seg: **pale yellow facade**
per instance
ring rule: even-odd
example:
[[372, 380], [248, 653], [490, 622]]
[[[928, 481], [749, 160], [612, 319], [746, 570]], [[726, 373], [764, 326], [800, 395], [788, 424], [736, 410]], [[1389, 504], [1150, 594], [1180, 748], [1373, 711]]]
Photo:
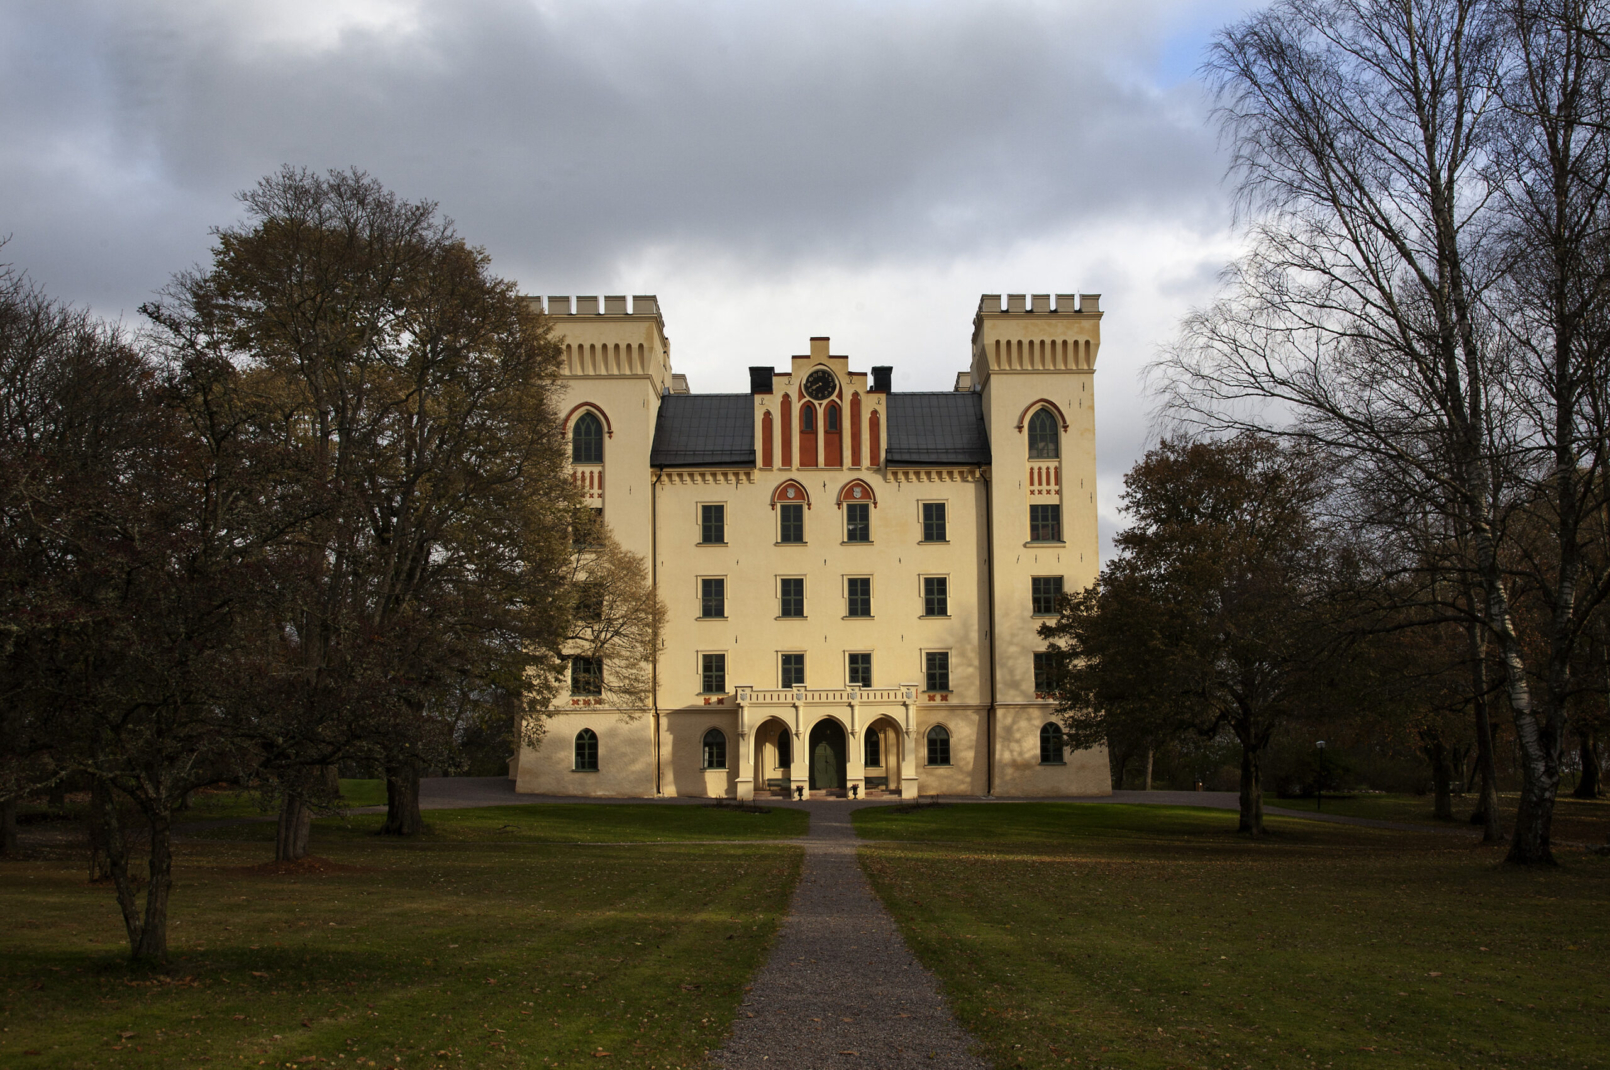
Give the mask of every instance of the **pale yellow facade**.
[[[696, 396], [673, 371], [663, 319], [654, 298], [548, 298], [546, 309], [566, 347], [567, 434], [590, 414], [604, 432], [601, 462], [574, 463], [572, 472], [621, 544], [646, 559], [668, 614], [652, 709], [623, 714], [588, 693], [561, 694], [550, 715], [543, 744], [520, 752], [510, 768], [520, 792], [562, 795], [752, 797], [809, 790], [854, 794], [1044, 796], [1108, 794], [1111, 785], [1104, 751], [1061, 749], [1052, 702], [1034, 686], [1048, 583], [1072, 592], [1091, 584], [1099, 569], [1095, 503], [1094, 378], [1101, 314], [1097, 296], [983, 296], [974, 321], [971, 368], [957, 376], [956, 395], [890, 393], [888, 369], [857, 370], [822, 337], [775, 369], [752, 369], [749, 395]], [[708, 540], [710, 509], [720, 509], [719, 539]]]

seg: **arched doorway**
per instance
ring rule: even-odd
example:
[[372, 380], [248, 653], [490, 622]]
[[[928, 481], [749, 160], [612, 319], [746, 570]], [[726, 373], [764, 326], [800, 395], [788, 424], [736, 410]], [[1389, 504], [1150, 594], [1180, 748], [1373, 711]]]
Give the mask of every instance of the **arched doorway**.
[[875, 719], [862, 731], [865, 776], [864, 789], [868, 794], [881, 791], [900, 793], [902, 780], [903, 735], [897, 722], [886, 716]]
[[823, 719], [812, 728], [809, 738], [809, 781], [811, 790], [842, 790], [846, 783], [847, 746], [845, 733], [841, 725], [830, 719]]
[[788, 797], [792, 795], [790, 779], [794, 747], [792, 733], [781, 719], [769, 718], [754, 731], [754, 783], [757, 792], [766, 791]]

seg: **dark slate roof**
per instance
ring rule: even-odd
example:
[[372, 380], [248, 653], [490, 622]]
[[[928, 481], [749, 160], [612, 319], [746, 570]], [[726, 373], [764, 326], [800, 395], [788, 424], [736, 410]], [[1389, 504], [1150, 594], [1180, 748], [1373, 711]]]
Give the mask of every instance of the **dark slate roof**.
[[650, 461], [653, 467], [698, 466], [725, 467], [754, 467], [756, 462], [754, 443], [754, 404], [752, 395], [747, 394], [668, 394], [661, 398]]
[[886, 459], [888, 464], [898, 466], [946, 465], [988, 465], [992, 459], [982, 409], [982, 397], [978, 392], [953, 392], [927, 393], [890, 393], [887, 399], [888, 421]]

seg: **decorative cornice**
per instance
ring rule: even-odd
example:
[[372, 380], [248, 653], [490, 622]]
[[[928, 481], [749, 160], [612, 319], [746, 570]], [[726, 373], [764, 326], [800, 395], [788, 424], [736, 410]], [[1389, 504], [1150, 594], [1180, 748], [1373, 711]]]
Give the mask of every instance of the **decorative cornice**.
[[662, 482], [673, 485], [699, 485], [722, 484], [734, 485], [751, 484], [755, 483], [755, 472], [751, 470], [713, 469], [663, 469]]
[[889, 467], [885, 471], [892, 482], [901, 483], [968, 482], [977, 482], [987, 477], [987, 470], [975, 467], [933, 468], [909, 468]]

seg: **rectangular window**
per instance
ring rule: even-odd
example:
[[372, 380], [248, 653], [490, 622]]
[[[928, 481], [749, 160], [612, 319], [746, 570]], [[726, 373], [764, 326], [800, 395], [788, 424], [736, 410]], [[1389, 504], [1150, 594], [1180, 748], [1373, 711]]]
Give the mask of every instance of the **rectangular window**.
[[1058, 612], [1056, 604], [1063, 592], [1063, 577], [1032, 577], [1031, 600], [1032, 614], [1036, 616], [1054, 616]]
[[1053, 651], [1051, 652], [1034, 652], [1033, 657], [1033, 670], [1034, 690], [1037, 696], [1052, 696], [1059, 690], [1061, 655]]
[[924, 656], [925, 682], [925, 692], [947, 692], [951, 691], [949, 652], [926, 652]]
[[571, 659], [571, 694], [576, 695], [601, 695], [603, 682], [602, 657], [578, 656]]
[[868, 617], [872, 616], [871, 603], [871, 577], [852, 577], [846, 579], [846, 617]]
[[700, 582], [700, 618], [725, 618], [725, 584], [723, 578], [702, 578]]
[[1060, 504], [1031, 504], [1029, 508], [1030, 518], [1030, 541], [1039, 542], [1062, 542], [1060, 516]]
[[922, 504], [922, 517], [923, 529], [922, 542], [944, 542], [948, 540], [947, 531], [946, 502], [928, 502]]
[[599, 581], [584, 581], [578, 584], [576, 595], [576, 617], [578, 621], [593, 623], [602, 621], [605, 602], [605, 586]]
[[705, 504], [700, 506], [700, 543], [705, 544], [725, 544], [724, 504]]
[[848, 653], [847, 658], [847, 685], [872, 688], [872, 653]]
[[724, 694], [726, 690], [725, 674], [726, 664], [724, 653], [707, 653], [701, 655], [700, 673], [701, 677], [701, 694]]
[[786, 653], [780, 655], [780, 687], [784, 688], [803, 687], [805, 683], [805, 655], [801, 653]]
[[784, 617], [801, 618], [805, 617], [805, 582], [803, 578], [784, 578], [779, 581], [779, 616]]
[[944, 577], [923, 577], [923, 615], [929, 617], [939, 617], [948, 616], [948, 580]]
[[844, 506], [846, 527], [845, 542], [870, 542], [870, 521], [869, 517], [870, 507], [869, 503], [849, 503]]
[[779, 521], [779, 533], [778, 542], [783, 543], [804, 543], [804, 504], [795, 503], [778, 505]]
[[572, 532], [572, 548], [590, 547], [601, 545], [603, 533], [603, 508], [590, 508], [581, 511], [575, 519]]

